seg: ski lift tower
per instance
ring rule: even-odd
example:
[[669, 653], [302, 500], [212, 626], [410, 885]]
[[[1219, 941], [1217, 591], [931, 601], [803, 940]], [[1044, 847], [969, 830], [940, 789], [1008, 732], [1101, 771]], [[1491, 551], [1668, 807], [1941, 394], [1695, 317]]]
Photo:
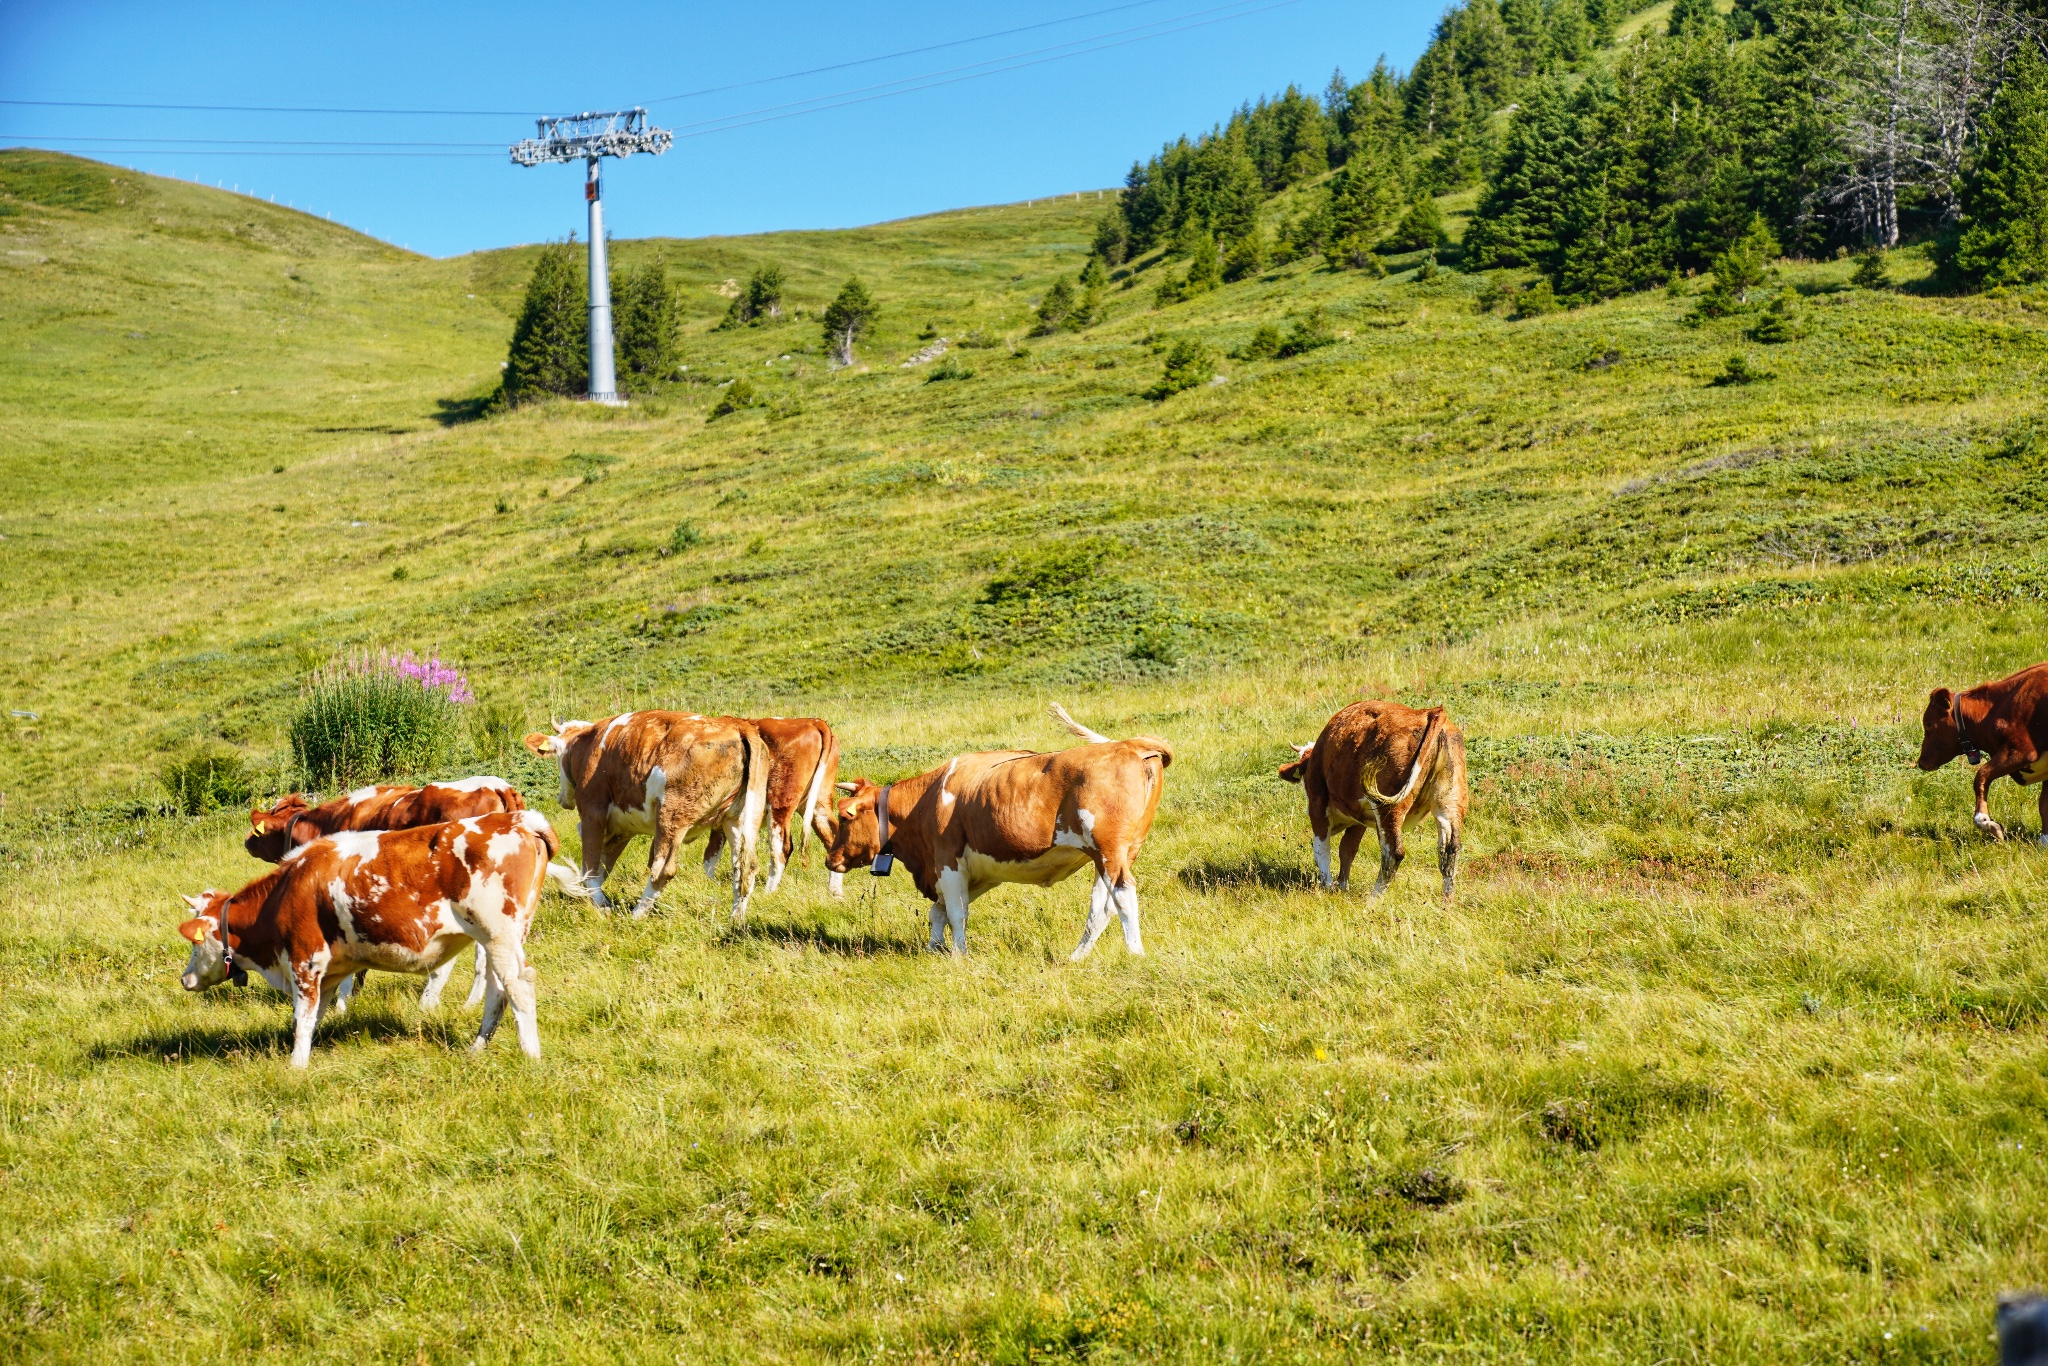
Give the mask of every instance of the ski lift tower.
[[538, 136], [515, 143], [510, 149], [512, 162], [526, 167], [584, 159], [587, 163], [586, 198], [588, 208], [589, 306], [589, 401], [617, 405], [609, 288], [601, 194], [600, 159], [607, 156], [626, 157], [638, 151], [657, 156], [670, 148], [673, 138], [668, 130], [648, 127], [645, 108], [537, 119]]

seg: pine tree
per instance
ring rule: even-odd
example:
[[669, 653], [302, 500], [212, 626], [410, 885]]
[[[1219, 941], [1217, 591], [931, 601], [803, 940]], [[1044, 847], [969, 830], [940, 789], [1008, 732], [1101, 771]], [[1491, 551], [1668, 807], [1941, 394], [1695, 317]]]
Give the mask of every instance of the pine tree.
[[1530, 88], [1508, 127], [1506, 142], [1497, 168], [1482, 196], [1464, 241], [1466, 256], [1478, 267], [1525, 265], [1554, 268], [1561, 253], [1560, 235], [1567, 218], [1568, 202], [1578, 185], [1583, 136], [1581, 121], [1555, 83], [1543, 80]]
[[1167, 357], [1161, 379], [1144, 393], [1147, 398], [1163, 400], [1173, 395], [1207, 383], [1215, 374], [1214, 357], [1199, 341], [1184, 338], [1174, 344]]
[[588, 382], [588, 344], [587, 287], [571, 242], [544, 245], [536, 262], [515, 327], [499, 395], [503, 403], [516, 404], [549, 394], [570, 395], [585, 392]]
[[1130, 229], [1119, 204], [1111, 207], [1098, 218], [1093, 241], [1093, 255], [1112, 268], [1120, 265], [1127, 259], [1130, 243]]
[[658, 254], [627, 278], [618, 301], [617, 334], [618, 375], [623, 387], [644, 392], [654, 384], [673, 375], [677, 364], [677, 348], [682, 320], [678, 292], [668, 279], [664, 258]]
[[755, 269], [742, 291], [731, 301], [726, 316], [719, 326], [720, 330], [758, 324], [780, 318], [783, 304], [784, 276], [780, 266], [772, 263]]
[[1227, 282], [1236, 282], [1258, 274], [1265, 266], [1265, 251], [1263, 237], [1256, 231], [1231, 244], [1222, 261], [1222, 279]]
[[1077, 330], [1093, 326], [1103, 316], [1103, 297], [1109, 281], [1109, 275], [1100, 256], [1091, 256], [1078, 277], [1082, 295], [1068, 317], [1068, 324]]
[[832, 365], [836, 367], [850, 366], [855, 360], [855, 344], [861, 334], [871, 328], [879, 315], [879, 308], [862, 282], [856, 277], [847, 282], [824, 314], [822, 330]]
[[1184, 298], [1219, 287], [1223, 280], [1220, 261], [1215, 239], [1204, 232], [1196, 241], [1183, 287]]
[[1076, 298], [1072, 286], [1063, 278], [1054, 282], [1043, 297], [1037, 309], [1037, 324], [1034, 329], [1034, 335], [1051, 335], [1069, 322], [1076, 309]]
[[1710, 34], [1722, 29], [1723, 23], [1712, 0], [1674, 0], [1667, 26], [1667, 36], [1678, 37]]
[[1383, 250], [1395, 253], [1420, 250], [1433, 251], [1446, 245], [1448, 241], [1440, 209], [1433, 197], [1425, 195], [1417, 199], [1382, 245]]
[[1382, 236], [1400, 208], [1402, 188], [1398, 171], [1387, 148], [1367, 143], [1355, 148], [1344, 169], [1332, 180], [1329, 207], [1331, 235], [1340, 239], [1358, 237], [1369, 245]]
[[1951, 268], [1965, 279], [1984, 286], [2048, 282], [2048, 63], [2038, 53], [2023, 48], [2013, 61], [2012, 68], [1985, 121], [1980, 151], [1965, 183], [1961, 199], [1962, 230], [1950, 257]]

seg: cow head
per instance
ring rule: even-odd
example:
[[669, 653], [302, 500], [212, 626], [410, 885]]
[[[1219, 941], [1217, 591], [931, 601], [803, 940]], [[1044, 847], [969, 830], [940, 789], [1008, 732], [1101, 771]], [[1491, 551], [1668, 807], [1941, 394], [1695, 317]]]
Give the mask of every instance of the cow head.
[[826, 867], [829, 872], [842, 874], [852, 868], [868, 866], [879, 853], [877, 802], [880, 788], [865, 777], [836, 784], [847, 795], [835, 804], [836, 830], [826, 855]]
[[281, 799], [270, 809], [255, 809], [250, 812], [251, 833], [245, 840], [245, 849], [252, 856], [270, 863], [278, 863], [291, 851], [295, 842], [291, 828], [292, 820], [312, 808], [303, 794], [293, 793]]
[[200, 991], [219, 984], [229, 976], [228, 967], [220, 933], [220, 926], [228, 899], [228, 893], [210, 889], [199, 894], [182, 898], [194, 914], [179, 926], [179, 932], [192, 946], [187, 966], [180, 979], [182, 986], [189, 991]]
[[1296, 751], [1297, 757], [1294, 761], [1278, 768], [1278, 775], [1282, 780], [1292, 783], [1301, 783], [1306, 766], [1314, 748], [1314, 741], [1307, 744], [1289, 746]]
[[568, 809], [575, 807], [575, 794], [569, 778], [567, 755], [571, 748], [594, 732], [594, 723], [582, 720], [552, 721], [554, 734], [535, 732], [524, 737], [524, 746], [537, 755], [556, 758], [559, 778], [558, 802], [561, 807]]
[[1923, 741], [1916, 765], [1921, 771], [1933, 772], [1965, 752], [1955, 721], [1955, 696], [1947, 687], [1938, 687], [1931, 692], [1923, 715]]

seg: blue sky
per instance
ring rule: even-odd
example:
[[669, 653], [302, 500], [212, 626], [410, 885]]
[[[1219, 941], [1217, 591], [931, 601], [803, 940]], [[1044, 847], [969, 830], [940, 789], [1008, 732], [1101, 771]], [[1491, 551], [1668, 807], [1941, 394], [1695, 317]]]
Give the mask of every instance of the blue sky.
[[[1337, 65], [1357, 80], [1383, 52], [1397, 67], [1413, 61], [1442, 7], [1436, 0], [1140, 0], [1032, 0], [1000, 6], [846, 2], [604, 6], [353, 3], [0, 3], [0, 100], [442, 111], [416, 114], [197, 111], [0, 104], [0, 146], [46, 146], [274, 197], [436, 256], [562, 235], [582, 224], [581, 167], [515, 168], [503, 148], [533, 130], [532, 115], [643, 104], [679, 138], [666, 156], [607, 162], [606, 207], [614, 236], [695, 235], [848, 225], [1117, 184], [1131, 163], [1174, 136], [1207, 128], [1240, 101], [1296, 82], [1319, 92]], [[805, 100], [842, 106], [811, 113], [786, 107]]]

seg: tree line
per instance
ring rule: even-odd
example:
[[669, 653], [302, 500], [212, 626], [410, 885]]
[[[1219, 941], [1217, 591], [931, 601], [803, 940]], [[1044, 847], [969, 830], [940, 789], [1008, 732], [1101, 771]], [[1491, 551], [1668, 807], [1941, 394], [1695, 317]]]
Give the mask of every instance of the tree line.
[[[1533, 267], [1566, 301], [1608, 297], [1710, 266], [1760, 226], [1776, 250], [1808, 257], [1930, 239], [1947, 280], [1964, 287], [2048, 280], [2048, 0], [1739, 0], [1726, 16], [1709, 0], [1677, 0], [1668, 20], [1614, 41], [1635, 0], [1467, 0], [1445, 13], [1417, 64], [1404, 74], [1382, 63], [1355, 85], [1338, 73], [1320, 98], [1295, 89], [1241, 108], [1204, 136], [1179, 139], [1133, 169], [1095, 233], [1095, 254], [1112, 267], [1154, 250], [1190, 262], [1185, 277], [1162, 286], [1162, 302], [1291, 258], [1321, 253], [1334, 265], [1375, 269], [1378, 253], [1441, 247], [1444, 234], [1432, 197], [1475, 185], [1481, 195], [1462, 249], [1466, 268]], [[1293, 188], [1289, 212], [1271, 212], [1273, 197]]]

